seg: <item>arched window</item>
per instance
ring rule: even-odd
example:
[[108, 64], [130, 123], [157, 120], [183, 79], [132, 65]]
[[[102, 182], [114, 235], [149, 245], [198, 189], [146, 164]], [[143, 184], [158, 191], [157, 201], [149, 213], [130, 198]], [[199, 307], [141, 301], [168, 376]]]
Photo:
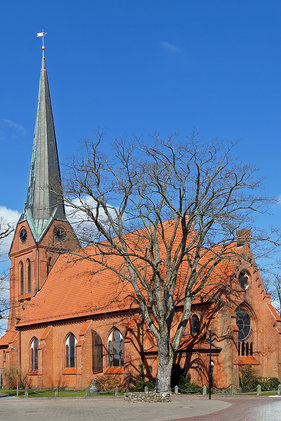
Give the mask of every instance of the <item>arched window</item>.
[[48, 258], [47, 269], [47, 274], [49, 274], [52, 267], [52, 264], [51, 257]]
[[200, 324], [198, 316], [196, 314], [192, 316], [191, 323], [191, 335], [198, 335], [200, 331]]
[[98, 373], [103, 371], [103, 346], [102, 341], [98, 333], [94, 331], [92, 331], [92, 369], [93, 373]]
[[251, 331], [251, 321], [248, 312], [243, 309], [239, 308], [236, 312], [236, 323], [238, 327], [239, 331], [238, 336], [238, 340], [242, 342], [246, 340], [250, 335]]
[[30, 364], [31, 370], [38, 370], [38, 350], [39, 342], [37, 338], [34, 338], [31, 343], [30, 350]]
[[24, 293], [24, 270], [23, 263], [21, 262], [19, 263], [20, 279], [20, 290], [22, 296]]
[[70, 333], [67, 338], [65, 344], [65, 356], [66, 366], [67, 368], [71, 368], [76, 367], [76, 345], [77, 341], [75, 337], [72, 333]]
[[109, 366], [123, 366], [124, 364], [124, 343], [123, 338], [119, 330], [115, 329], [111, 333], [108, 339], [108, 350], [109, 362]]
[[27, 266], [28, 282], [28, 293], [32, 292], [31, 291], [31, 263], [29, 259], [27, 261]]

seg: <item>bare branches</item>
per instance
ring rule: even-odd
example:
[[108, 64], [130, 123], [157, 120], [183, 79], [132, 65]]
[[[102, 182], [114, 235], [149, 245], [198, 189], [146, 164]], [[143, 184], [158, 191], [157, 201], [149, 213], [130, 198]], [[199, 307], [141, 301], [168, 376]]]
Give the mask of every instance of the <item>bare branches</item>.
[[6, 222], [1, 218], [0, 219], [0, 240], [1, 240], [7, 237], [14, 231], [14, 227], [8, 223]]
[[[193, 139], [181, 143], [173, 136], [165, 142], [156, 135], [153, 145], [129, 144], [120, 141], [115, 143], [115, 156], [107, 155], [102, 151], [102, 135], [98, 138], [96, 143], [86, 142], [86, 156], [80, 161], [73, 163], [69, 179], [65, 189], [65, 201], [74, 213], [82, 215], [80, 224], [92, 225], [91, 233], [96, 232], [98, 236], [89, 239], [89, 243], [95, 242], [96, 255], [86, 256], [104, 269], [111, 271], [131, 284], [137, 301], [146, 322], [154, 334], [159, 347], [163, 350], [163, 340], [169, 353], [177, 350], [190, 313], [193, 297], [203, 293], [215, 295], [220, 283], [221, 265], [228, 263], [233, 273], [235, 266], [245, 257], [236, 244], [236, 231], [240, 228], [250, 228], [249, 223], [254, 212], [263, 212], [268, 201], [255, 193], [260, 182], [255, 179], [253, 170], [247, 166], [237, 164], [232, 155], [233, 145], [223, 145], [215, 143], [204, 145]], [[184, 307], [171, 345], [170, 333], [175, 311], [180, 302]], [[116, 264], [112, 256], [118, 256], [120, 264]]]

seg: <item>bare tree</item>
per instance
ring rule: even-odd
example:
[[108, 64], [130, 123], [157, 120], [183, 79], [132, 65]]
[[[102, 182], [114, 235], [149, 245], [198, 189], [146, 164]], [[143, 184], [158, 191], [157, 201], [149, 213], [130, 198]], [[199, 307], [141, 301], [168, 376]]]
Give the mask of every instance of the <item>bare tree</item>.
[[9, 236], [14, 230], [14, 227], [13, 227], [2, 218], [0, 218], [0, 241], [5, 238]]
[[[281, 315], [281, 276], [277, 273], [273, 273], [271, 279], [268, 279], [265, 283], [267, 290], [271, 295], [272, 301], [272, 303], [279, 315], [280, 317]], [[280, 266], [280, 262], [277, 267], [279, 270]]]
[[[175, 136], [164, 142], [155, 135], [154, 144], [148, 144], [116, 142], [115, 149], [105, 153], [106, 146], [101, 135], [96, 142], [86, 142], [86, 154], [84, 158], [73, 163], [66, 185], [64, 199], [73, 212], [82, 214], [87, 224], [87, 232], [97, 233], [88, 242], [95, 243], [94, 252], [85, 257], [96, 263], [97, 271], [101, 269], [111, 270], [123, 280], [127, 280], [132, 285], [135, 299], [149, 328], [153, 334], [158, 348], [158, 373], [159, 391], [169, 391], [173, 361], [191, 313], [191, 306], [194, 299], [202, 294], [207, 283], [221, 263], [227, 261], [241, 260], [237, 247], [232, 246], [237, 228], [249, 228], [250, 216], [256, 212], [262, 212], [265, 200], [257, 195], [259, 184], [254, 177], [254, 173], [248, 166], [240, 165], [233, 155], [233, 145], [211, 143], [203, 146], [194, 137], [181, 143]], [[111, 256], [119, 256], [120, 265], [112, 264]], [[94, 230], [89, 229], [89, 224], [93, 224]], [[177, 310], [180, 306], [180, 316]], [[208, 294], [215, 294], [214, 290]]]
[[[0, 273], [0, 319], [2, 319], [5, 315], [9, 307], [9, 285], [8, 278], [4, 273]], [[10, 235], [11, 235], [14, 230], [14, 227], [10, 224], [3, 219], [5, 218], [0, 218], [0, 248], [1, 246], [1, 241], [5, 239]]]

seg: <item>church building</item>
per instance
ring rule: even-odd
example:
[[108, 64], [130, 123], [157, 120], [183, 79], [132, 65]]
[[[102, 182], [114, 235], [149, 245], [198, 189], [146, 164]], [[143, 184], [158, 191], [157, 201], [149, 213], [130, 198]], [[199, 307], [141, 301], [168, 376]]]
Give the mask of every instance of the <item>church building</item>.
[[[82, 249], [71, 225], [67, 218], [63, 202], [58, 201], [56, 191], [62, 191], [59, 162], [46, 65], [43, 51], [38, 101], [26, 203], [16, 228], [10, 251], [11, 266], [10, 273], [10, 307], [7, 331], [0, 341], [0, 352], [2, 364], [3, 385], [7, 384], [7, 374], [11, 368], [18, 366], [20, 373], [27, 378], [28, 386], [36, 388], [67, 388], [82, 389], [88, 387], [94, 377], [107, 376], [118, 381], [126, 389], [142, 371], [147, 379], [157, 377], [157, 346], [138, 308], [132, 304], [130, 297], [133, 293], [132, 287], [121, 283], [110, 271], [94, 272], [94, 264], [86, 259], [74, 260], [70, 251], [83, 250], [79, 253], [88, 253], [90, 248]], [[229, 297], [229, 305], [219, 306], [207, 297], [195, 298], [192, 305], [192, 314], [175, 359], [175, 367], [185, 373], [190, 373], [192, 380], [201, 385], [208, 383], [209, 348], [208, 337], [209, 329], [213, 332], [212, 354], [214, 386], [218, 388], [226, 388], [239, 385], [239, 372], [241, 368], [252, 365], [260, 376], [281, 377], [281, 320], [272, 305], [255, 265], [243, 260], [227, 269], [223, 264], [219, 267], [220, 279], [231, 279], [238, 294]], [[234, 246], [247, 255], [251, 254], [247, 232], [240, 231]]]

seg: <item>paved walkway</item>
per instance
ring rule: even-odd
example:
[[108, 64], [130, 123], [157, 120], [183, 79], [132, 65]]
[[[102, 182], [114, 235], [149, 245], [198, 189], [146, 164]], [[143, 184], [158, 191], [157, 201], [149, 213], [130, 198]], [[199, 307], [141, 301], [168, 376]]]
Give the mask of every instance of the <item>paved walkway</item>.
[[129, 403], [120, 398], [101, 397], [84, 399], [80, 398], [44, 398], [22, 399], [14, 397], [6, 397], [0, 398], [0, 421], [47, 421], [121, 421], [228, 421], [281, 421], [281, 398], [254, 397], [223, 397], [210, 400], [202, 397], [180, 397], [173, 397], [172, 403]]
[[222, 398], [224, 402], [231, 403], [231, 406], [224, 410], [207, 415], [204, 415], [186, 418], [176, 421], [186, 421], [184, 420], [193, 421], [281, 421], [281, 397], [239, 397], [237, 396], [232, 398]]
[[50, 399], [46, 398], [21, 399], [13, 398], [0, 398], [0, 420], [3, 421], [39, 421], [52, 421], [56, 420], [65, 421], [136, 421], [164, 421], [180, 419], [193, 416], [198, 416], [223, 409], [231, 405], [230, 403], [217, 400], [210, 401], [204, 398], [198, 399], [182, 398], [170, 403], [142, 403], [138, 402], [134, 403], [124, 401], [122, 398], [90, 398], [89, 399], [67, 398]]

